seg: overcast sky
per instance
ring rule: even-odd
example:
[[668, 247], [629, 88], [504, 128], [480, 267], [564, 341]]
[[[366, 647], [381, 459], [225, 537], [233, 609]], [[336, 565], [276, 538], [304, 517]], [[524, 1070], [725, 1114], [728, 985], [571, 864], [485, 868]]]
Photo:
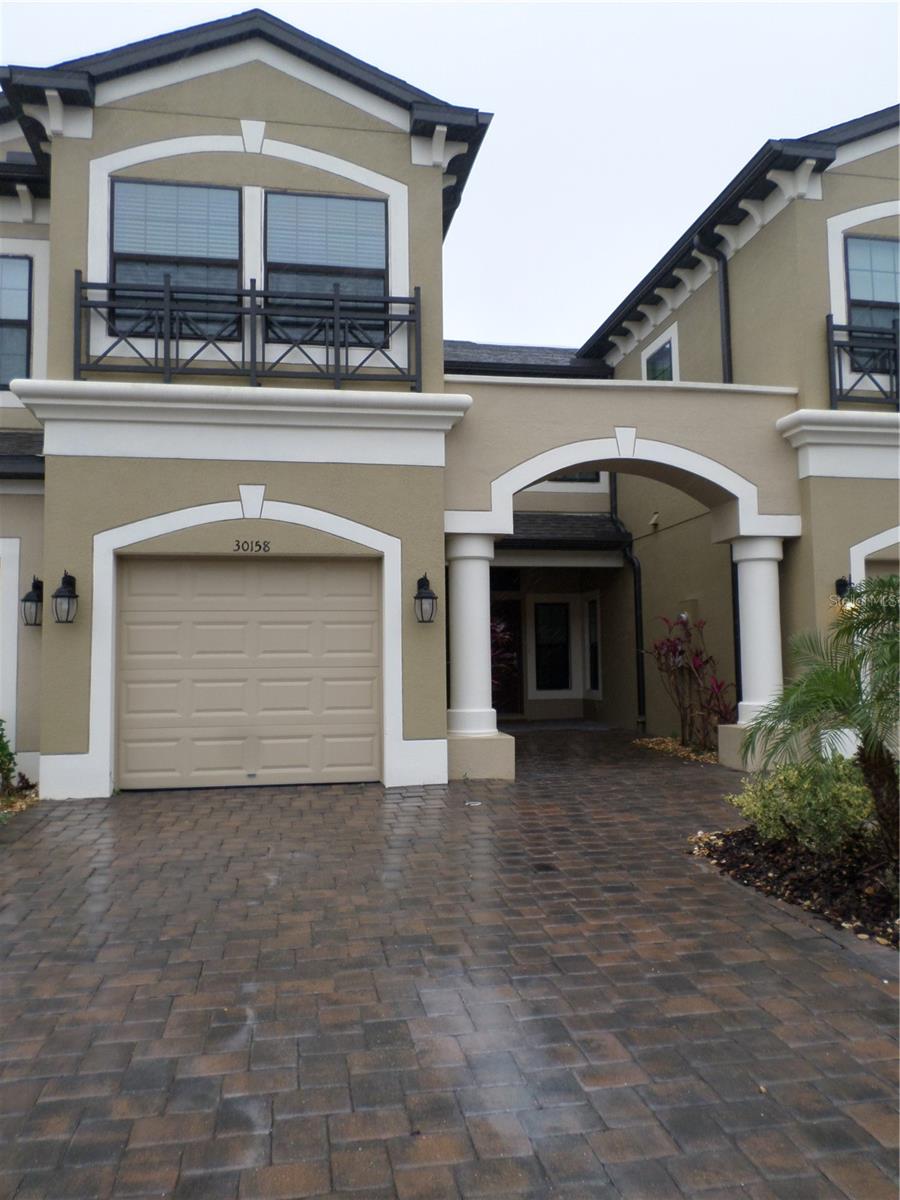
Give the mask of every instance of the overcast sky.
[[[796, 137], [886, 106], [897, 99], [897, 7], [892, 3], [331, 3], [261, 3], [276, 16], [446, 100], [496, 113], [445, 245], [445, 334], [454, 339], [579, 346], [769, 137]], [[0, 62], [45, 65], [246, 10], [253, 2], [157, 3], [51, 3], [4, 0], [0, 4]]]

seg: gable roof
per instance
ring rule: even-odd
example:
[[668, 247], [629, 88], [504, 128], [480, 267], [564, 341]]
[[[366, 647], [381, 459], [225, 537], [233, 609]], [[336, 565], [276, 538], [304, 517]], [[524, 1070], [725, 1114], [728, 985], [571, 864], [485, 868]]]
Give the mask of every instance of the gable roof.
[[627, 333], [624, 322], [644, 320], [639, 306], [658, 302], [657, 288], [675, 288], [680, 281], [673, 272], [678, 268], [692, 268], [701, 261], [694, 248], [696, 237], [707, 245], [718, 246], [727, 240], [715, 230], [717, 225], [737, 225], [751, 217], [739, 204], [744, 199], [763, 200], [778, 186], [768, 177], [772, 170], [793, 171], [806, 160], [813, 160], [815, 173], [821, 173], [834, 161], [839, 147], [897, 126], [900, 118], [900, 105], [892, 106], [796, 139], [769, 140], [760, 149], [591, 336], [577, 352], [579, 358], [603, 358], [616, 347], [611, 336]]
[[[0, 83], [5, 97], [0, 103], [0, 124], [16, 119], [22, 127], [39, 167], [49, 177], [49, 161], [39, 144], [47, 138], [39, 122], [23, 113], [23, 104], [43, 103], [47, 89], [57, 90], [64, 105], [93, 107], [97, 84], [188, 58], [248, 40], [261, 39], [408, 111], [412, 135], [431, 136], [439, 124], [447, 127], [447, 140], [467, 142], [467, 150], [453, 160], [454, 183], [444, 189], [444, 224], [445, 232], [458, 205], [471, 167], [492, 117], [474, 108], [456, 106], [374, 67], [258, 8], [239, 14], [168, 33], [103, 52], [66, 61], [49, 68], [10, 66], [0, 68]], [[1, 164], [5, 169], [17, 164]]]

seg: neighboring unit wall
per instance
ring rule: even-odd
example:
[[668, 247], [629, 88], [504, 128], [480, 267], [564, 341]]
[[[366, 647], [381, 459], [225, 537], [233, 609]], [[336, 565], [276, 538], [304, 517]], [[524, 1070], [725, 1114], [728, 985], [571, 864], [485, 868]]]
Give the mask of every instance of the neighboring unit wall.
[[[797, 386], [802, 407], [828, 407], [828, 359], [826, 347], [826, 316], [836, 308], [835, 297], [846, 293], [842, 251], [838, 279], [829, 272], [829, 218], [874, 205], [897, 205], [898, 151], [890, 148], [829, 169], [821, 175], [821, 198], [796, 198], [728, 259], [734, 379], [737, 383]], [[706, 279], [668, 318], [651, 328], [615, 367], [616, 379], [641, 379], [641, 352], [677, 320], [681, 380], [722, 381], [716, 270], [712, 270]], [[897, 216], [883, 216], [849, 228], [852, 232], [898, 237]]]
[[[18, 755], [28, 756], [18, 764], [29, 775], [36, 766], [36, 753], [39, 749], [39, 698], [43, 628], [23, 626], [20, 617], [19, 599], [30, 587], [32, 576], [42, 577], [43, 501], [39, 483], [24, 485], [32, 491], [6, 491], [11, 485], [0, 482], [0, 589], [6, 602], [0, 608], [3, 626], [0, 630], [0, 673], [3, 677], [0, 689], [3, 702], [0, 718], [4, 719]], [[14, 675], [17, 680], [15, 695], [15, 717], [10, 710], [12, 698], [5, 685]], [[6, 578], [17, 556], [18, 571], [16, 580]], [[4, 555], [1, 549], [14, 543], [17, 555]]]
[[851, 572], [850, 547], [896, 526], [898, 521], [898, 484], [893, 480], [808, 477], [800, 481], [804, 537], [795, 544], [786, 543], [786, 554], [783, 569], [784, 637], [806, 629], [827, 627], [835, 615], [832, 601], [836, 579]]

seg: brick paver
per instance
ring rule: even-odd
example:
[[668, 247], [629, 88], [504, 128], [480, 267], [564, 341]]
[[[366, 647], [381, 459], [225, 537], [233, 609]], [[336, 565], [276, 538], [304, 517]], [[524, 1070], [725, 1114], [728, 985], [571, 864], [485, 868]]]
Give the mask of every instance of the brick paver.
[[532, 731], [519, 737], [519, 781], [396, 790], [360, 786], [128, 794], [108, 800], [41, 804], [0, 830], [2, 997], [0, 1040], [0, 1197], [346, 1197], [416, 1200], [514, 1196], [628, 1200], [726, 1196], [875, 1198], [896, 1195], [895, 989], [810, 923], [715, 874], [685, 854], [688, 834], [736, 819], [721, 797], [738, 779], [722, 769], [672, 761], [631, 747], [623, 736], [583, 731]]

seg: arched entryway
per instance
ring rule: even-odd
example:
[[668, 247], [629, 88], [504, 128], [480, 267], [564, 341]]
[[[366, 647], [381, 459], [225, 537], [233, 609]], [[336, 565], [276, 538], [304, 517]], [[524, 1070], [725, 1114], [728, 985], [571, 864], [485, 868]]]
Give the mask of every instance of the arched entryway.
[[[800, 516], [760, 513], [758, 485], [718, 461], [678, 445], [637, 437], [634, 427], [617, 427], [613, 438], [589, 439], [552, 447], [514, 466], [490, 482], [491, 509], [447, 513], [448, 606], [450, 627], [450, 707], [448, 713], [451, 764], [468, 760], [470, 750], [483, 760], [491, 757], [486, 744], [498, 739], [496, 714], [491, 701], [491, 570], [497, 538], [513, 533], [515, 496], [549, 475], [588, 463], [603, 471], [640, 476], [681, 489], [709, 510], [712, 541], [730, 544], [737, 579], [742, 697], [737, 718], [744, 725], [782, 687], [782, 670], [779, 565], [783, 556], [783, 539], [800, 534]], [[511, 747], [497, 750], [494, 757], [508, 775]]]

